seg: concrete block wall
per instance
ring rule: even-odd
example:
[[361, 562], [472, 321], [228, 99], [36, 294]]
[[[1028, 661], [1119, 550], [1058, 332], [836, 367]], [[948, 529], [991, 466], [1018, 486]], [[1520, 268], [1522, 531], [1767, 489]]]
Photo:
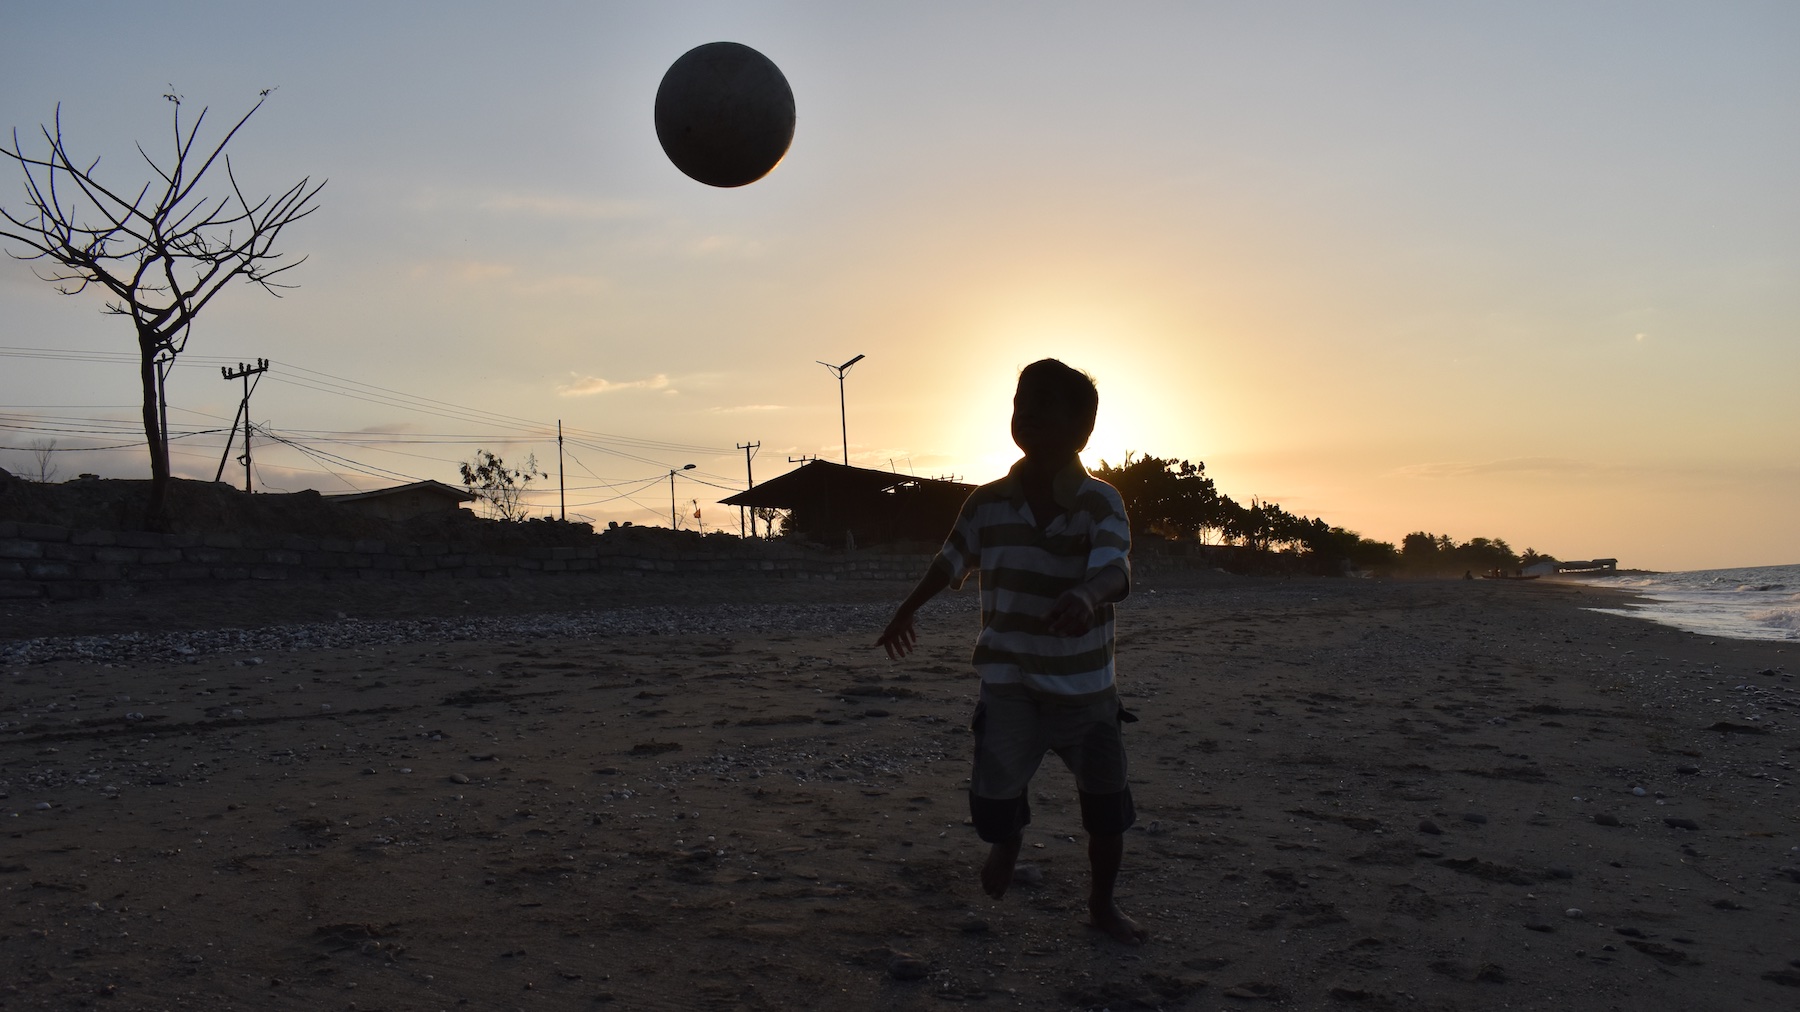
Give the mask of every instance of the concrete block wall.
[[767, 578], [913, 580], [924, 570], [928, 555], [859, 553], [838, 556], [760, 541], [738, 547], [708, 545], [705, 550], [682, 550], [602, 538], [580, 547], [527, 547], [509, 551], [450, 544], [418, 544], [292, 536], [261, 538], [228, 534], [166, 534], [71, 529], [49, 525], [0, 522], [0, 598], [59, 600], [144, 592], [169, 582], [263, 581], [336, 579], [397, 580], [428, 578], [487, 579], [547, 573], [621, 572], [677, 574], [759, 574]]

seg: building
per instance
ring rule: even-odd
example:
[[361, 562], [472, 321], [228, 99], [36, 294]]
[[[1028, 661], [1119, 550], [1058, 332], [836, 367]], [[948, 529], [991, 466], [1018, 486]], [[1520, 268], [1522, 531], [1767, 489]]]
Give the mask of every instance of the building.
[[404, 521], [431, 514], [459, 510], [463, 504], [476, 500], [477, 496], [463, 489], [432, 480], [424, 480], [406, 485], [369, 491], [328, 495], [323, 497], [327, 502], [371, 516], [391, 521]]
[[948, 534], [961, 507], [975, 486], [955, 481], [926, 478], [814, 460], [794, 470], [721, 501], [723, 505], [788, 510], [787, 530], [832, 547], [846, 543], [863, 545], [904, 541], [939, 543]]

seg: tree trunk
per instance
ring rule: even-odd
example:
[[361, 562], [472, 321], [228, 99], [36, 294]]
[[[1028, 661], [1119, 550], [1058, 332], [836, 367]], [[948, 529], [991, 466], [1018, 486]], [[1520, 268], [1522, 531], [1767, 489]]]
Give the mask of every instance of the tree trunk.
[[152, 475], [149, 499], [146, 510], [145, 521], [148, 530], [159, 531], [165, 527], [165, 494], [170, 475], [169, 461], [162, 431], [159, 391], [155, 361], [156, 345], [140, 336], [140, 377], [142, 389], [142, 418], [151, 461]]

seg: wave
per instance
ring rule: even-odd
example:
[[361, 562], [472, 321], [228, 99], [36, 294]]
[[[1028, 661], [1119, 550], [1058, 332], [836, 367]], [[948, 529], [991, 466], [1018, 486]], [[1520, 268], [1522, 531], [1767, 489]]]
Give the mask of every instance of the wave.
[[1586, 582], [1630, 591], [1640, 599], [1618, 608], [1597, 608], [1591, 610], [1648, 620], [1704, 635], [1753, 640], [1800, 641], [1800, 572], [1800, 565], [1663, 573], [1636, 573], [1597, 577]]

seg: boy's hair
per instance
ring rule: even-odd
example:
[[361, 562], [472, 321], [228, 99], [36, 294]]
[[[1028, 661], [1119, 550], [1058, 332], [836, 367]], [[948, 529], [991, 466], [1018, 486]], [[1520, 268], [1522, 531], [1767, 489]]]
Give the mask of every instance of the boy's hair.
[[1022, 388], [1025, 384], [1042, 385], [1055, 392], [1076, 415], [1090, 421], [1097, 417], [1098, 393], [1094, 378], [1084, 371], [1076, 369], [1056, 359], [1046, 358], [1027, 365], [1020, 371], [1019, 384]]

